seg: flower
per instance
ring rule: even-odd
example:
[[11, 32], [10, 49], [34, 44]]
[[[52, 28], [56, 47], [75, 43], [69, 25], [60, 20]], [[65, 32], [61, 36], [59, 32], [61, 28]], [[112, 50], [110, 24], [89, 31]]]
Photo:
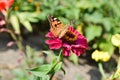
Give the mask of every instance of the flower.
[[107, 62], [110, 58], [110, 56], [108, 52], [95, 50], [92, 54], [92, 60], [93, 58], [96, 62], [100, 61]]
[[46, 37], [51, 38], [45, 42], [47, 43], [45, 44], [48, 44], [50, 49], [57, 49], [62, 48], [63, 55], [66, 56], [70, 56], [70, 51], [71, 51], [77, 55], [78, 56], [79, 56], [83, 53], [84, 53], [88, 46], [86, 38], [77, 31], [72, 28], [74, 27], [69, 26], [68, 30], [65, 35], [61, 38], [55, 37], [52, 33], [51, 31], [46, 34]]
[[0, 0], [0, 12], [2, 12], [4, 14], [7, 8], [8, 9], [14, 2], [14, 0]]
[[0, 27], [1, 27], [5, 24], [5, 20], [1, 15], [0, 17]]
[[114, 45], [118, 47], [120, 47], [120, 34], [116, 34], [112, 36], [111, 40], [113, 44]]

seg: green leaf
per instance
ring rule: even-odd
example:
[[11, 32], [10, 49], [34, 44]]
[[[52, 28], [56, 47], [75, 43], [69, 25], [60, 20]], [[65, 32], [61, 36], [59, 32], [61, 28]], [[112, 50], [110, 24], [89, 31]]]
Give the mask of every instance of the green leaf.
[[20, 10], [25, 11], [31, 10], [30, 11], [34, 10], [34, 7], [30, 5], [25, 5], [27, 6], [20, 6]]
[[51, 64], [53, 68], [55, 65], [56, 65], [57, 61], [55, 58], [54, 61], [53, 59]]
[[109, 52], [111, 55], [113, 53], [114, 49], [114, 47], [111, 42], [104, 40], [101, 39], [99, 43], [99, 47], [101, 50]]
[[49, 51], [44, 51], [42, 52], [48, 55], [54, 54], [52, 53], [54, 52], [47, 50]]
[[64, 63], [60, 62], [54, 67], [54, 72], [55, 72], [59, 71], [62, 67], [62, 64]]
[[29, 21], [27, 20], [25, 20], [21, 22], [28, 31], [32, 32], [32, 27]]
[[85, 18], [86, 21], [96, 23], [101, 23], [103, 19], [103, 14], [100, 13], [96, 11], [97, 12], [95, 12], [92, 14], [90, 14], [86, 13], [84, 18]]
[[47, 64], [43, 65], [42, 65], [32, 69], [27, 69], [33, 73], [31, 74], [33, 74], [40, 77], [43, 76], [47, 75], [47, 74], [51, 69], [51, 65]]
[[19, 19], [21, 24], [23, 24], [23, 25], [28, 31], [32, 32], [32, 27], [28, 18], [31, 17], [30, 13], [26, 12], [20, 12], [22, 13], [18, 12], [17, 11], [17, 15]]
[[[81, 0], [77, 2], [76, 1], [76, 6], [79, 8], [86, 9], [90, 9], [97, 8], [101, 6], [101, 2], [97, 0], [98, 1], [94, 0]], [[99, 4], [98, 5], [98, 3], [99, 3]]]
[[29, 69], [27, 70], [34, 71], [40, 71], [45, 73], [50, 70], [51, 66], [48, 64], [43, 64], [45, 65], [41, 65], [35, 68]]
[[113, 26], [116, 24], [113, 24], [113, 20], [110, 18], [104, 18], [102, 21], [103, 24], [106, 31], [110, 31], [112, 27]]
[[39, 18], [39, 15], [41, 14], [37, 13], [26, 13], [29, 14], [25, 16], [27, 16], [27, 20], [31, 22], [38, 22]]
[[44, 76], [42, 80], [50, 80], [50, 77], [49, 76], [45, 76], [45, 78]]
[[49, 57], [50, 55], [50, 57], [52, 60], [56, 58], [56, 57], [53, 51], [47, 50], [49, 51], [43, 51], [43, 53], [47, 54]]
[[14, 29], [16, 33], [20, 34], [20, 28], [18, 19], [16, 15], [11, 15], [10, 17], [10, 21], [13, 27], [13, 29]]
[[45, 77], [49, 75], [45, 74], [43, 73], [45, 72], [34, 71], [30, 71], [32, 74], [38, 77], [44, 78]]
[[62, 65], [62, 62], [58, 62], [57, 60], [53, 60], [51, 64], [52, 68], [51, 66], [51, 70], [49, 70], [48, 74], [54, 74], [52, 73], [56, 72], [61, 69]]
[[38, 19], [36, 18], [31, 17], [27, 19], [31, 22], [38, 22]]
[[85, 31], [86, 36], [88, 40], [88, 42], [89, 42], [95, 38], [95, 37], [99, 37], [101, 35], [102, 31], [102, 30], [101, 26], [92, 25], [92, 26], [87, 27]]
[[62, 60], [63, 58], [62, 50], [61, 50], [57, 59], [58, 62]]

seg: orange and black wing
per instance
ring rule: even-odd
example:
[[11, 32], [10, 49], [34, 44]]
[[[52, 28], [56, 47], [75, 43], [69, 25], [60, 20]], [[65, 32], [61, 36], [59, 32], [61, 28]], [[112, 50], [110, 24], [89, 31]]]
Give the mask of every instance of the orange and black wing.
[[55, 37], [62, 38], [64, 36], [68, 29], [69, 25], [64, 26], [62, 22], [58, 19], [53, 16], [48, 16], [48, 19], [51, 27], [50, 30], [52, 32]]
[[54, 36], [59, 37], [60, 34], [64, 26], [61, 21], [53, 16], [48, 16], [48, 19], [51, 27], [50, 30], [53, 34]]

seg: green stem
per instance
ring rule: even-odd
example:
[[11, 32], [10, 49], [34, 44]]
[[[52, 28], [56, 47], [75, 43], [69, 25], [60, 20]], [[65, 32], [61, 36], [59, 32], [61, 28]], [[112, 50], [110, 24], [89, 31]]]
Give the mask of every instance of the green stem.
[[20, 34], [17, 35], [13, 32], [15, 31], [12, 31], [8, 25], [9, 25], [8, 19], [9, 21], [8, 16], [9, 12], [7, 10], [7, 14], [5, 15], [6, 27], [6, 28], [10, 30], [9, 35], [10, 33], [10, 35], [16, 43], [19, 50], [23, 51], [25, 53], [23, 55], [26, 63], [28, 67], [30, 67], [30, 63], [26, 52], [25, 48], [22, 43], [22, 38]]
[[99, 62], [98, 64], [99, 70], [102, 76], [103, 80], [106, 78], [105, 73], [103, 67], [102, 62]]
[[53, 73], [50, 78], [50, 80], [52, 80], [53, 77], [55, 73]]
[[26, 52], [25, 48], [22, 43], [22, 39], [21, 35], [18, 35], [18, 39], [15, 34], [11, 31], [10, 34], [11, 36], [15, 41], [19, 50], [23, 51], [24, 55], [23, 53], [23, 56], [28, 67], [30, 68], [31, 65], [30, 64], [28, 56]]
[[[63, 57], [62, 52], [62, 50], [61, 50], [58, 57], [57, 56], [57, 61], [54, 65], [53, 68], [54, 70], [54, 68], [58, 63], [62, 61]], [[54, 76], [55, 72], [53, 72], [50, 77], [50, 80], [52, 80], [53, 76]]]
[[61, 49], [58, 57], [57, 60], [59, 62], [63, 59], [62, 50]]

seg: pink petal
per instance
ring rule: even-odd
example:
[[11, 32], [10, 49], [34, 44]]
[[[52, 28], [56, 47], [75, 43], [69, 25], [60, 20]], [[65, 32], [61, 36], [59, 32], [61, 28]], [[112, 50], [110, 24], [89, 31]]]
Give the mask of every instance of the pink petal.
[[77, 44], [78, 44], [87, 48], [88, 46], [86, 38], [82, 37], [79, 37], [79, 38], [76, 43]]
[[0, 27], [4, 25], [5, 23], [4, 19], [3, 21], [2, 19], [0, 22]]
[[13, 41], [11, 41], [7, 43], [7, 47], [9, 47], [15, 44], [15, 42]]
[[54, 38], [55, 36], [51, 33], [53, 32], [48, 32], [45, 36], [49, 38]]
[[52, 44], [48, 46], [50, 47], [48, 48], [53, 49], [57, 49], [61, 48], [62, 44]]
[[9, 29], [5, 28], [1, 28], [0, 31], [1, 32], [6, 32], [10, 33], [11, 31]]
[[75, 54], [78, 56], [80, 56], [82, 53], [79, 51], [78, 50]]
[[88, 48], [86, 46], [78, 44], [79, 45], [72, 45], [71, 48], [72, 52], [74, 53], [78, 56], [79, 56], [84, 53], [84, 51]]
[[77, 35], [78, 36], [82, 36], [79, 32], [72, 27], [71, 26], [68, 28], [69, 30], [70, 31]]
[[66, 48], [64, 48], [62, 52], [64, 56], [70, 56], [70, 50], [69, 50]]
[[65, 43], [64, 42], [63, 47], [69, 50], [71, 49], [71, 46]]
[[87, 47], [83, 45], [79, 44], [77, 45], [71, 45], [71, 48], [80, 48], [87, 49]]
[[74, 30], [72, 26], [69, 26], [68, 30], [73, 31]]
[[58, 39], [49, 39], [48, 41], [47, 39], [45, 43], [48, 44], [62, 44], [62, 41]]
[[76, 47], [72, 47], [72, 49], [71, 49], [73, 53], [74, 53], [78, 56], [79, 56], [83, 53], [85, 53], [83, 52], [87, 49], [79, 47], [78, 46]]

